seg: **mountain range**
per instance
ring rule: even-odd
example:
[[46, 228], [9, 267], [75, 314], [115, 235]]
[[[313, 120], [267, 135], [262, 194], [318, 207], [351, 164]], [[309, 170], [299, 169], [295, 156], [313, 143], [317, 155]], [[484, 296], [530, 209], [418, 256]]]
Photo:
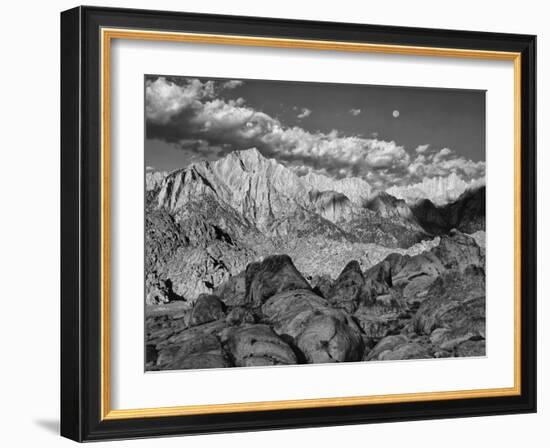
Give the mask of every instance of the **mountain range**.
[[367, 182], [357, 178], [337, 180], [313, 173], [301, 177], [274, 159], [265, 158], [255, 149], [231, 152], [222, 159], [197, 163], [165, 175], [147, 172], [145, 264], [147, 303], [156, 303], [176, 299], [194, 300], [199, 294], [211, 292], [226, 279], [244, 270], [249, 263], [273, 254], [284, 253], [291, 257], [299, 270], [309, 279], [319, 275], [334, 279], [351, 259], [356, 259], [364, 269], [383, 253], [417, 251], [430, 245], [434, 238], [455, 228], [469, 234], [485, 228], [485, 188], [465, 191], [456, 201], [440, 206], [426, 199], [411, 204], [388, 193], [374, 190]]

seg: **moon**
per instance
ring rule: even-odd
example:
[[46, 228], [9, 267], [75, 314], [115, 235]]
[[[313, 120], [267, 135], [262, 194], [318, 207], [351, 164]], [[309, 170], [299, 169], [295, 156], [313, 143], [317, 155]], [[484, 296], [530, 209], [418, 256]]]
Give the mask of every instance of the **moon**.
[[394, 118], [398, 118], [400, 115], [400, 114], [399, 110], [394, 110], [392, 113], [392, 114]]

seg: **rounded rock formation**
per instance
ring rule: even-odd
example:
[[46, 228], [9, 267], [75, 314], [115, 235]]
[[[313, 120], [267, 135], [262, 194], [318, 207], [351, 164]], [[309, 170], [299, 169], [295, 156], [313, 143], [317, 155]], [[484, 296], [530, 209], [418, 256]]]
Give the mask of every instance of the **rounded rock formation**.
[[191, 326], [196, 326], [223, 318], [225, 315], [225, 306], [221, 300], [217, 296], [213, 295], [201, 294], [196, 301], [192, 310], [189, 322]]

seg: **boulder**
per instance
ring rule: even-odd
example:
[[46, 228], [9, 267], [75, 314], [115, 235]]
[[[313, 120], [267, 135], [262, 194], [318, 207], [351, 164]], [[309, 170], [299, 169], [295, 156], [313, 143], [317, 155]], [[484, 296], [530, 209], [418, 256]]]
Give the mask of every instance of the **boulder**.
[[486, 355], [486, 347], [485, 340], [469, 340], [464, 342], [456, 347], [455, 352], [456, 357], [477, 357]]
[[363, 287], [363, 299], [360, 304], [373, 304], [377, 296], [386, 295], [390, 293], [390, 289], [385, 282], [380, 282], [371, 278], [366, 278]]
[[408, 258], [397, 274], [392, 277], [393, 284], [397, 286], [404, 286], [414, 279], [423, 276], [436, 277], [445, 271], [445, 268], [439, 258], [433, 252], [424, 252], [409, 258]]
[[228, 306], [237, 306], [244, 305], [246, 301], [245, 271], [242, 272], [234, 276], [232, 276], [226, 281], [214, 290], [214, 294], [220, 297], [223, 302]]
[[158, 350], [158, 355], [156, 359], [156, 366], [161, 370], [163, 370], [174, 361], [174, 359], [180, 348], [179, 346], [175, 345], [165, 345]]
[[332, 288], [332, 280], [327, 276], [321, 276], [317, 275], [312, 278], [311, 282], [312, 286], [314, 285], [313, 291], [318, 295], [322, 297], [327, 298], [330, 296]]
[[285, 342], [267, 325], [258, 324], [260, 325], [246, 325], [228, 330], [223, 336], [225, 342], [225, 346], [234, 360], [236, 366], [246, 367], [247, 366], [257, 366], [280, 365], [297, 364], [297, 359], [295, 354], [291, 347]]
[[420, 344], [415, 342], [411, 342], [400, 345], [390, 350], [387, 350], [381, 353], [378, 357], [379, 360], [399, 360], [420, 359], [424, 359], [433, 358], [433, 356], [426, 347]]
[[397, 335], [393, 335], [387, 336], [378, 342], [372, 350], [370, 351], [366, 357], [367, 361], [373, 360], [377, 360], [380, 354], [384, 352], [393, 350], [395, 348], [408, 342], [408, 338], [401, 334]]
[[441, 236], [440, 244], [430, 251], [439, 258], [446, 269], [457, 269], [462, 271], [471, 265], [485, 268], [485, 258], [482, 250], [477, 244], [475, 239], [458, 231], [454, 230], [448, 235]]
[[403, 301], [398, 291], [392, 289], [388, 294], [380, 295], [375, 298], [374, 301], [366, 305], [361, 306], [353, 315], [366, 336], [371, 342], [375, 342], [390, 334], [394, 334], [401, 330], [404, 326], [404, 319], [410, 319], [407, 306]]
[[190, 325], [193, 326], [199, 325], [220, 319], [225, 316], [225, 306], [218, 296], [214, 296], [216, 295], [201, 294], [197, 299], [193, 307], [190, 318]]
[[240, 325], [247, 323], [252, 324], [250, 323], [255, 323], [256, 320], [254, 315], [251, 311], [246, 308], [242, 307], [235, 307], [228, 313], [226, 317], [226, 321], [227, 325], [232, 326]]
[[145, 335], [147, 343], [153, 346], [181, 331], [186, 329], [188, 325], [186, 319], [182, 318], [176, 318], [173, 316], [166, 314], [161, 314], [157, 315], [147, 316], [145, 322]]
[[368, 341], [372, 343], [390, 334], [394, 334], [403, 328], [403, 324], [399, 317], [399, 314], [390, 312], [388, 313], [384, 313], [374, 312], [367, 307], [358, 309], [354, 315], [357, 321]]
[[445, 328], [438, 328], [431, 333], [430, 338], [431, 343], [436, 349], [454, 353], [462, 345], [467, 342], [475, 342], [482, 341], [482, 345], [484, 346], [485, 333], [484, 328], [474, 329], [469, 329], [468, 326], [459, 326], [453, 329]]
[[354, 313], [354, 316], [369, 341], [378, 340], [386, 336], [399, 330], [401, 326], [397, 315], [393, 313], [381, 314], [372, 311], [365, 307], [358, 310]]
[[388, 287], [393, 287], [392, 278], [392, 261], [394, 261], [396, 255], [402, 259], [403, 257], [398, 254], [390, 254], [387, 258], [373, 266], [366, 271], [364, 276], [365, 280], [370, 280], [377, 283], [382, 284]]
[[227, 325], [224, 319], [217, 320], [197, 326], [194, 326], [175, 333], [169, 337], [157, 343], [155, 347], [159, 350], [172, 346], [180, 346], [190, 340], [197, 337], [207, 335], [212, 335], [217, 336], [225, 329]]
[[363, 352], [363, 341], [359, 332], [351, 329], [348, 320], [336, 314], [329, 313], [312, 316], [304, 330], [300, 333], [296, 339], [296, 345], [304, 354], [308, 363], [325, 363], [351, 361], [355, 361], [360, 360]]
[[232, 367], [228, 360], [222, 354], [216, 353], [194, 353], [174, 364], [165, 368], [169, 370], [207, 369]]
[[365, 302], [370, 298], [364, 289], [364, 278], [358, 261], [354, 260], [347, 264], [339, 276], [334, 283], [329, 294], [330, 302], [337, 306], [345, 309], [349, 312], [353, 312], [361, 302]]
[[306, 362], [313, 363], [356, 361], [362, 358], [364, 347], [360, 329], [349, 314], [343, 310], [333, 309], [327, 301], [307, 289], [281, 292], [271, 297], [262, 307], [262, 312], [278, 334], [289, 339], [304, 355]]
[[[218, 368], [229, 367], [230, 364], [224, 353], [220, 342], [218, 338], [211, 334], [196, 334], [195, 336], [185, 341], [178, 345], [179, 349], [172, 354], [172, 358], [169, 362], [167, 357], [161, 361], [166, 363], [162, 368], [167, 370], [186, 369], [195, 369]], [[171, 349], [165, 347], [164, 352], [169, 352]]]
[[[383, 260], [389, 264], [390, 271], [392, 279], [392, 284], [389, 286], [393, 286], [393, 277], [396, 276], [410, 259], [412, 257], [409, 255], [404, 255], [397, 253], [391, 253]], [[366, 276], [368, 277], [369, 275], [367, 272]]]
[[418, 304], [424, 301], [427, 297], [429, 288], [434, 281], [435, 281], [437, 277], [426, 275], [422, 275], [412, 279], [403, 289], [403, 297], [406, 302], [410, 304]]
[[296, 290], [277, 294], [271, 298], [262, 306], [261, 310], [267, 321], [273, 324], [275, 331], [279, 334], [287, 334], [293, 337], [299, 334], [305, 326], [310, 315], [315, 313], [319, 314], [331, 308], [328, 301], [309, 290]]
[[416, 333], [430, 335], [436, 328], [445, 328], [453, 331], [454, 338], [470, 333], [485, 338], [485, 274], [480, 268], [470, 267], [463, 272], [451, 271], [439, 277], [429, 289], [427, 297], [421, 305], [413, 319], [412, 323]]
[[296, 268], [288, 255], [276, 255], [265, 258], [262, 262], [251, 263], [247, 266], [246, 273], [246, 301], [254, 306], [259, 306], [272, 296], [281, 292], [302, 289], [311, 290], [310, 286], [303, 276]]

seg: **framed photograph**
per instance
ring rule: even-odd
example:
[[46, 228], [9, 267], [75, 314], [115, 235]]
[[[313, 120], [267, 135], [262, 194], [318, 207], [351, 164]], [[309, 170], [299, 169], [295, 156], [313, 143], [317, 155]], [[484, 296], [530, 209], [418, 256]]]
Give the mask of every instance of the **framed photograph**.
[[61, 233], [62, 239], [61, 434], [78, 441], [536, 412], [536, 321], [535, 36], [88, 7], [79, 7], [61, 13]]

